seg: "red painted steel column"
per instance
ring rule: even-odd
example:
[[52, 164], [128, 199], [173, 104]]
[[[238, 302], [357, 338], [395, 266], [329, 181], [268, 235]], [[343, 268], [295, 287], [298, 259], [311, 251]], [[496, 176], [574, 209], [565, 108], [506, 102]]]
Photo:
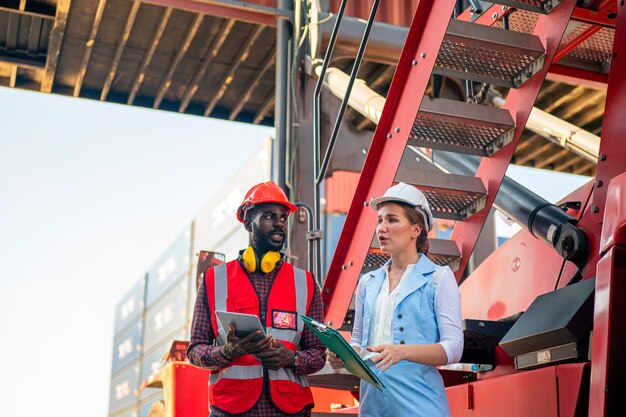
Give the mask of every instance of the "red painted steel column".
[[620, 174], [626, 171], [626, 154], [623, 143], [626, 136], [626, 125], [624, 121], [624, 112], [626, 108], [626, 62], [626, 9], [625, 2], [620, 0], [616, 2], [618, 9], [617, 25], [615, 31], [612, 60], [609, 75], [604, 117], [603, 121], [598, 163], [596, 173], [596, 188], [592, 197], [592, 218], [599, 223], [603, 221], [607, 187], [610, 180]]
[[482, 210], [463, 222], [457, 222], [450, 239], [458, 242], [462, 257], [460, 268], [455, 274], [458, 281], [462, 275], [484, 224], [485, 219], [490, 210], [504, 176], [542, 84], [559, 44], [575, 5], [576, 0], [565, 0], [548, 15], [539, 15], [534, 34], [538, 36], [546, 49], [545, 65], [543, 69], [519, 89], [510, 91], [506, 99], [504, 108], [510, 111], [516, 125], [513, 141], [500, 151], [489, 158], [483, 158], [477, 171], [476, 175], [482, 179], [488, 192], [486, 207]]
[[[626, 357], [623, 350], [626, 345], [626, 333], [623, 325], [626, 320], [626, 173], [612, 179], [608, 187], [606, 211], [602, 231], [600, 251], [606, 253], [597, 264], [594, 315], [594, 329], [592, 344], [592, 362], [589, 407], [589, 416], [622, 416], [626, 407], [626, 397], [623, 392], [626, 385]], [[620, 140], [624, 138], [614, 138]]]
[[626, 247], [614, 247], [598, 262], [597, 267], [595, 298], [594, 331], [592, 346], [592, 363], [589, 405], [589, 417], [616, 417], [624, 415], [626, 403], [624, 395], [624, 344], [626, 343], [623, 324], [626, 319]]
[[386, 102], [361, 174], [358, 185], [327, 276], [322, 294], [325, 305], [325, 321], [336, 328], [341, 326], [348, 307], [374, 233], [376, 224], [376, 212], [370, 209], [368, 205], [371, 198], [382, 195], [392, 183], [408, 140], [408, 136], [426, 89], [443, 38], [445, 34], [455, 1], [451, 0], [421, 0], [418, 5], [387, 97]]

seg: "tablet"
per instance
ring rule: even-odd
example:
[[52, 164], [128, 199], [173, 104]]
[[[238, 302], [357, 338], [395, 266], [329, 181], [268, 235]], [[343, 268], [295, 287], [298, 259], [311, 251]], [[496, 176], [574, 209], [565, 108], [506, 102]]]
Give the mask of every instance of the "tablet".
[[250, 314], [236, 313], [216, 310], [216, 315], [226, 335], [227, 334], [231, 323], [234, 325], [236, 330], [235, 335], [240, 338], [246, 336], [250, 333], [256, 330], [261, 330], [262, 334], [258, 337], [261, 338], [265, 336], [264, 330], [257, 316]]

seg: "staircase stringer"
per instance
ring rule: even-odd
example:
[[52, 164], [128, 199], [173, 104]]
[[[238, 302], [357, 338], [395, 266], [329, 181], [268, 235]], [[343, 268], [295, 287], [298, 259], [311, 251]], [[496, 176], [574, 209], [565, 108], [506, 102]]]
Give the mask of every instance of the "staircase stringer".
[[514, 136], [512, 142], [491, 157], [482, 159], [476, 174], [484, 183], [488, 193], [487, 201], [485, 208], [465, 221], [456, 223], [450, 239], [456, 241], [461, 253], [461, 264], [455, 275], [459, 282], [466, 267], [496, 196], [520, 138], [541, 87], [576, 4], [576, 0], [565, 0], [548, 15], [540, 15], [533, 34], [539, 37], [546, 50], [546, 54], [544, 68], [518, 89], [511, 89], [508, 94], [503, 108], [509, 110], [516, 125]]
[[361, 173], [359, 181], [326, 278], [322, 295], [325, 306], [325, 320], [328, 325], [337, 328], [341, 326], [350, 302], [376, 226], [376, 212], [369, 207], [369, 202], [373, 197], [382, 195], [392, 183], [407, 143], [410, 131], [429, 82], [432, 71], [456, 0], [422, 0], [418, 4], [384, 107]]

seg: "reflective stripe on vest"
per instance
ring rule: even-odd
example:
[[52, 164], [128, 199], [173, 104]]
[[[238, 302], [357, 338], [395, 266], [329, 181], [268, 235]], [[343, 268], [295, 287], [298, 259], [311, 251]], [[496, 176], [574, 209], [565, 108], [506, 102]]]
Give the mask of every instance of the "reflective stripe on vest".
[[263, 378], [263, 369], [261, 365], [255, 366], [245, 366], [233, 365], [224, 369], [218, 373], [212, 373], [210, 376], [210, 384], [216, 384], [220, 379], [224, 378], [246, 380], [259, 378]]
[[[216, 310], [227, 311], [226, 301], [228, 294], [227, 285], [226, 264], [220, 264], [214, 268], [214, 293], [215, 297], [214, 301]], [[221, 346], [225, 344], [225, 338], [221, 335], [226, 335], [228, 332], [223, 329], [220, 321], [217, 319], [218, 332], [217, 343]]]
[[283, 380], [293, 382], [301, 386], [305, 387], [309, 387], [309, 383], [307, 378], [303, 376], [298, 376], [294, 374], [291, 370], [287, 370], [283, 368], [275, 371], [271, 370], [268, 371], [268, 376], [271, 381], [278, 380]]

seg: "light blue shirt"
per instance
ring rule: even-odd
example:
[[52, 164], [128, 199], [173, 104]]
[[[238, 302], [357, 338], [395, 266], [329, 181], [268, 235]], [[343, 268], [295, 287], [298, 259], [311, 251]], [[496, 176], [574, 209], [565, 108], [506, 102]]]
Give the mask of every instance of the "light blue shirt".
[[[463, 347], [463, 335], [461, 327], [460, 302], [460, 294], [452, 271], [447, 267], [438, 267], [424, 255], [420, 257], [413, 270], [406, 279], [395, 298], [394, 314], [391, 323], [393, 344], [429, 344], [440, 343], [445, 350], [449, 363], [459, 362]], [[401, 361], [393, 365], [385, 372], [375, 368], [373, 362], [367, 361], [373, 371], [381, 380], [386, 387], [382, 392], [365, 382], [361, 381], [361, 393], [360, 416], [386, 416], [390, 417], [415, 416], [443, 417], [450, 415], [442, 378], [435, 367], [405, 361]], [[351, 344], [359, 348], [368, 346], [371, 339], [370, 329], [374, 319], [376, 300], [384, 282], [388, 278], [384, 268], [380, 268], [374, 272], [364, 275], [358, 285], [355, 303], [355, 318]]]

